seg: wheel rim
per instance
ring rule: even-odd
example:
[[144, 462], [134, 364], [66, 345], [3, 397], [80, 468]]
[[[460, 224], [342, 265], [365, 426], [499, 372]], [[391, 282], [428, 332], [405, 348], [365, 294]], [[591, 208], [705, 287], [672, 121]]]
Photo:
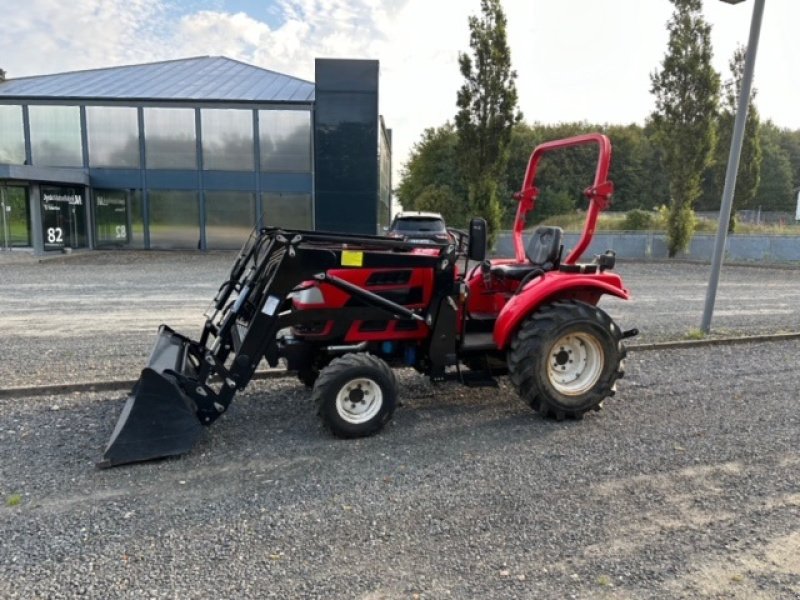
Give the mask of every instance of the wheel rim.
[[364, 424], [376, 416], [379, 412], [383, 402], [383, 394], [381, 388], [375, 381], [365, 378], [356, 378], [344, 384], [336, 396], [336, 409], [341, 418], [350, 424]]
[[604, 354], [598, 340], [592, 335], [582, 332], [573, 332], [563, 336], [553, 344], [548, 355], [548, 377], [553, 387], [560, 393], [567, 396], [575, 396], [583, 394], [592, 389], [599, 379], [604, 365]]

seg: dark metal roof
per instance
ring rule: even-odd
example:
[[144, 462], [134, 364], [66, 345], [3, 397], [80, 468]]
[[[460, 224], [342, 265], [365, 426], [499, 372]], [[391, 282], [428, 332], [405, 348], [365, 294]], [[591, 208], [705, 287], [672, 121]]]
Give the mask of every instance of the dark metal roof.
[[23, 98], [55, 100], [69, 98], [111, 100], [166, 101], [289, 102], [309, 102], [314, 100], [315, 83], [310, 82], [220, 56], [205, 56], [160, 62], [10, 79], [0, 82], [0, 99]]

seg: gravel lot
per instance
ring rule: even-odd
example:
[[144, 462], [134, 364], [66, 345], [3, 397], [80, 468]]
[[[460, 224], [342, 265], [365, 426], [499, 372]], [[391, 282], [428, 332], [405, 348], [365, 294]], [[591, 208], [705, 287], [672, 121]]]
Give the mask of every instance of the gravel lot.
[[[102, 471], [93, 469], [125, 400], [122, 391], [5, 399], [0, 409], [0, 598], [363, 598], [800, 598], [800, 416], [796, 405], [798, 341], [631, 353], [618, 395], [581, 422], [544, 421], [522, 404], [502, 377], [497, 388], [434, 387], [412, 371], [399, 371], [403, 405], [382, 435], [358, 441], [336, 441], [321, 432], [305, 389], [290, 378], [254, 382], [189, 455], [179, 459]], [[157, 325], [164, 320], [184, 331], [199, 330], [203, 311], [229, 266], [230, 254], [95, 254], [39, 263], [20, 256], [2, 257], [0, 388], [32, 384], [135, 377], [145, 361]], [[642, 342], [679, 338], [699, 323], [709, 267], [689, 265], [620, 264], [635, 301], [603, 304], [624, 328], [639, 326]], [[800, 271], [725, 267], [714, 327], [736, 334], [800, 330]]]
[[[130, 252], [93, 252], [40, 262], [27, 254], [0, 252], [0, 267], [3, 284], [0, 288], [0, 344], [4, 354], [0, 364], [0, 388], [137, 378], [148, 357], [158, 326], [163, 322], [192, 337], [198, 337], [204, 320], [203, 314], [229, 270], [234, 253]], [[617, 269], [632, 293], [632, 301], [605, 298], [601, 304], [624, 329], [638, 327], [641, 333], [634, 343], [680, 339], [700, 324], [709, 274], [709, 266], [683, 263], [621, 263]], [[713, 329], [716, 336], [800, 331], [800, 269], [725, 267], [719, 287]]]

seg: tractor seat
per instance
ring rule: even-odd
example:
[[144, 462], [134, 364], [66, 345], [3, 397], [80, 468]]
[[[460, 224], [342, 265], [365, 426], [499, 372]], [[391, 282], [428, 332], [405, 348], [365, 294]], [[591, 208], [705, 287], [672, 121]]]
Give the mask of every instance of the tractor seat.
[[515, 263], [492, 266], [490, 271], [492, 275], [511, 280], [523, 280], [533, 272], [537, 270], [544, 272], [556, 269], [559, 264], [563, 247], [561, 242], [562, 238], [562, 229], [558, 227], [539, 227], [533, 233], [526, 248], [526, 256], [529, 262], [523, 263]]

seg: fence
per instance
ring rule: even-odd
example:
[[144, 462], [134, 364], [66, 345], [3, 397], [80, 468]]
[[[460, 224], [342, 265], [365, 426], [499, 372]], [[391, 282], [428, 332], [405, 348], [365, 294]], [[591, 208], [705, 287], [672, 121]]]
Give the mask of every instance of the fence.
[[[725, 251], [725, 261], [776, 263], [800, 263], [800, 236], [784, 235], [738, 235], [734, 234], [727, 237]], [[661, 259], [668, 258], [666, 235], [659, 232], [644, 232], [604, 231], [595, 233], [592, 242], [584, 255], [584, 260], [607, 250], [614, 250], [620, 259]], [[695, 234], [687, 251], [679, 253], [675, 258], [711, 262], [716, 235], [711, 234]], [[503, 231], [499, 235], [492, 255], [499, 257], [514, 256], [511, 232]], [[580, 233], [564, 233], [563, 244], [567, 250], [575, 246], [580, 238]]]

